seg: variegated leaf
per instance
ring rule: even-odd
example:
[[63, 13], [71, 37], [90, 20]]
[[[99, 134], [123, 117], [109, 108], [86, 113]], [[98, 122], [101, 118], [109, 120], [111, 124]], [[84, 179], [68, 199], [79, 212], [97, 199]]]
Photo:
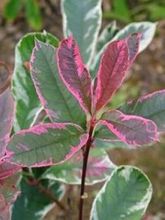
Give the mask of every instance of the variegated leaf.
[[102, 14], [101, 11], [101, 0], [84, 0], [86, 1], [78, 0], [62, 0], [61, 2], [63, 21], [63, 25], [64, 37], [68, 37], [72, 34], [77, 41], [79, 46], [80, 46], [80, 50], [85, 63], [86, 64], [90, 65], [92, 59], [95, 51], [96, 43], [99, 32], [101, 25]]
[[126, 115], [121, 112], [116, 110], [112, 110], [104, 114], [102, 118], [99, 123], [103, 125], [107, 126], [108, 129], [113, 133], [122, 141], [127, 144], [137, 146], [154, 143], [153, 142], [158, 140], [157, 126], [156, 125], [153, 121], [143, 118], [139, 116], [131, 115]]
[[81, 106], [84, 110], [86, 112], [90, 112], [91, 110], [91, 80], [90, 75], [88, 71], [84, 65], [80, 55], [79, 48], [76, 42], [73, 38], [74, 37], [69, 37], [61, 42], [61, 44], [57, 52], [57, 58], [59, 73], [63, 81], [67, 88], [75, 97], [79, 102]]
[[0, 180], [6, 179], [7, 178], [13, 175], [18, 172], [21, 168], [20, 166], [13, 164], [12, 164], [7, 161], [1, 161], [0, 164]]
[[9, 88], [6, 90], [1, 94], [0, 95], [0, 158], [4, 156], [6, 148], [7, 143], [9, 139], [11, 130], [13, 123], [14, 113], [15, 111], [14, 106], [15, 108], [13, 97], [12, 97], [10, 89]]
[[[83, 160], [83, 156], [81, 151], [78, 152], [78, 153], [74, 155], [71, 159], [63, 163], [49, 168], [42, 176], [42, 178], [46, 179], [55, 180], [66, 183], [67, 184], [81, 184], [82, 166]], [[105, 152], [105, 151], [101, 149], [96, 149], [94, 148], [90, 150], [90, 152], [88, 162], [88, 166], [86, 176], [86, 185], [91, 185], [100, 182], [104, 181], [111, 173], [115, 166], [110, 160], [108, 156]]]
[[138, 115], [144, 117], [153, 121], [156, 123], [159, 132], [165, 132], [165, 90], [159, 90], [161, 91], [157, 91], [150, 94], [142, 97], [137, 100], [129, 102], [129, 103], [122, 105], [119, 109], [125, 113], [125, 114], [129, 114]]
[[32, 78], [38, 95], [42, 105], [48, 115], [53, 122], [72, 122], [84, 126], [86, 122], [85, 119], [85, 115], [78, 102], [67, 89], [61, 80], [58, 73], [55, 55], [56, 51], [52, 46], [43, 43], [39, 41], [36, 41], [36, 45], [34, 49], [33, 48], [33, 53], [31, 59], [31, 68]]
[[30, 71], [30, 59], [32, 51], [33, 48], [35, 43], [35, 39], [48, 43], [52, 45], [57, 46], [58, 42], [57, 38], [50, 34], [45, 32], [41, 33], [31, 33], [24, 36], [21, 39], [16, 46], [15, 55], [15, 65], [13, 79], [12, 84], [12, 88], [14, 96], [16, 103], [16, 114], [14, 122], [14, 130], [15, 132], [22, 129], [28, 128], [32, 124], [35, 117], [36, 113], [40, 108], [40, 103], [35, 90], [34, 85], [31, 78]]
[[124, 40], [116, 41], [108, 45], [102, 57], [101, 61], [97, 75], [97, 81], [96, 88], [94, 92], [94, 96], [95, 100], [94, 99], [95, 110], [97, 111], [108, 103], [115, 92], [121, 85], [125, 77], [126, 70], [128, 69], [129, 65], [129, 56], [128, 52], [127, 43], [125, 39]]
[[65, 123], [48, 123], [44, 124], [40, 124], [26, 130], [22, 130], [13, 136], [8, 144], [7, 149], [10, 154], [9, 160], [13, 163], [23, 166], [37, 167], [46, 166], [57, 164], [69, 159], [77, 152], [86, 144], [88, 138], [88, 134], [84, 134], [82, 129], [78, 126], [73, 124]]
[[9, 220], [11, 215], [10, 210], [11, 212], [11, 207], [15, 201], [20, 192], [19, 191], [16, 186], [17, 180], [18, 182], [19, 175], [16, 175], [12, 176], [3, 180], [0, 180], [0, 219], [3, 220]]
[[151, 199], [152, 193], [152, 186], [149, 180], [145, 174], [139, 169], [135, 167], [129, 166], [121, 166], [114, 171], [97, 195], [93, 203], [90, 220], [107, 220], [107, 218], [110, 220], [141, 220]]

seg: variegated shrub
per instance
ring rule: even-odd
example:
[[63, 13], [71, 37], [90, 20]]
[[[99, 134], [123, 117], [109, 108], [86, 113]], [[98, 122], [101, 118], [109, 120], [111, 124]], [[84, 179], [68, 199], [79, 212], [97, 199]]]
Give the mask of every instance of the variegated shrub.
[[[83, 204], [86, 198], [85, 185], [91, 185], [99, 182], [106, 181], [104, 185], [93, 202], [90, 219], [95, 220], [109, 220], [130, 219], [140, 220], [144, 214], [152, 196], [152, 187], [150, 181], [142, 171], [132, 166], [117, 166], [111, 162], [104, 149], [104, 145], [132, 148], [153, 144], [159, 140], [159, 133], [165, 131], [165, 90], [158, 91], [134, 101], [125, 104], [116, 109], [111, 109], [109, 104], [127, 76], [128, 71], [139, 53], [146, 48], [151, 41], [155, 31], [155, 24], [148, 22], [134, 23], [117, 32], [115, 22], [109, 26], [98, 37], [101, 24], [101, 0], [76, 0], [62, 0], [62, 7], [64, 34], [65, 38], [61, 42], [54, 36], [45, 32], [28, 34], [21, 39], [16, 47], [16, 54], [15, 67], [12, 82], [12, 91], [15, 101], [15, 106], [9, 88], [0, 95], [0, 146], [1, 150], [0, 175], [1, 186], [0, 191], [1, 211], [0, 217], [4, 220], [10, 219], [17, 220], [21, 219], [30, 220], [36, 220], [43, 219], [47, 212], [51, 209], [54, 201], [61, 209], [66, 210], [60, 201], [65, 191], [63, 183], [68, 184], [77, 184], [81, 186], [79, 210], [79, 220], [83, 220]], [[18, 186], [21, 191], [10, 212], [10, 208], [19, 192], [15, 184], [19, 177]]]

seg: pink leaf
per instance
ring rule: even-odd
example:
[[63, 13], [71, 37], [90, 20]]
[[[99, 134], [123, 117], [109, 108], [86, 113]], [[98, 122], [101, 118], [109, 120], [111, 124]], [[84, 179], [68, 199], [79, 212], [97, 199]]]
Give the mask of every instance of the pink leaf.
[[3, 162], [1, 162], [0, 167], [0, 180], [5, 179], [8, 177], [13, 175], [21, 169], [21, 167], [17, 165], [9, 163], [10, 162], [5, 161]]
[[91, 110], [91, 79], [90, 75], [88, 71], [84, 65], [80, 55], [79, 49], [77, 44], [75, 40], [72, 37], [65, 39], [62, 41], [60, 46], [57, 52], [57, 57], [59, 73], [64, 83], [68, 89], [79, 102], [81, 107], [82, 107], [85, 112], [90, 112]]
[[13, 122], [14, 112], [14, 101], [12, 96], [11, 93], [10, 89], [6, 89], [1, 95], [0, 93], [0, 158], [4, 156], [5, 152], [5, 150], [7, 143], [9, 139], [10, 134]]
[[9, 212], [10, 207], [9, 204], [7, 204], [3, 195], [1, 193], [0, 195], [0, 219], [3, 220], [9, 220], [10, 218], [10, 210]]
[[97, 111], [101, 108], [105, 106], [111, 99], [111, 98], [116, 91], [121, 85], [126, 75], [126, 72], [134, 60], [138, 52], [139, 44], [140, 34], [133, 34], [135, 35], [130, 35], [128, 38], [116, 41], [113, 42], [108, 45], [104, 53], [103, 54], [97, 75], [97, 79], [96, 88], [94, 91], [94, 102], [95, 110]]
[[125, 143], [137, 146], [154, 143], [153, 142], [158, 140], [157, 126], [156, 125], [153, 121], [143, 118], [139, 116], [130, 115], [126, 115], [119, 111], [115, 110], [108, 112], [104, 114], [103, 119], [99, 123], [106, 126], [111, 131], [122, 141]]
[[0, 219], [5, 220], [9, 220], [10, 218], [11, 205], [14, 203], [17, 197], [20, 193], [16, 186], [17, 180], [18, 182], [19, 175], [14, 175], [4, 180], [0, 180]]

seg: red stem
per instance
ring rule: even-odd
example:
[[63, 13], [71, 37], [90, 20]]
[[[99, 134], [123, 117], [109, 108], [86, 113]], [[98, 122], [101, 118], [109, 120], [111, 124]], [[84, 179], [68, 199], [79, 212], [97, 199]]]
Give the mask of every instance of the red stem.
[[84, 148], [83, 157], [83, 166], [82, 170], [81, 185], [80, 195], [79, 212], [79, 220], [83, 220], [83, 209], [84, 199], [86, 198], [84, 193], [85, 191], [85, 183], [87, 167], [88, 159], [90, 148], [92, 144], [93, 140], [92, 135], [94, 126], [92, 122], [91, 121], [89, 133], [89, 137], [87, 142]]

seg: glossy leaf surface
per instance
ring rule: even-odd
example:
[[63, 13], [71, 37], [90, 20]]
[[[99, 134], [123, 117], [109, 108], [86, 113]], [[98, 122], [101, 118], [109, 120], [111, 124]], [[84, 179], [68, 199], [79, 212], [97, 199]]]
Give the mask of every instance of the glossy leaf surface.
[[104, 114], [103, 118], [104, 119], [100, 121], [100, 124], [106, 125], [108, 129], [116, 135], [119, 139], [125, 143], [137, 146], [154, 143], [153, 142], [158, 140], [157, 128], [156, 124], [152, 121], [141, 117], [139, 116], [130, 115], [126, 115], [119, 111], [114, 110], [108, 112]]
[[96, 111], [98, 110], [107, 104], [110, 100], [112, 96], [115, 92], [121, 85], [124, 79], [126, 71], [128, 68], [129, 64], [128, 59], [129, 61], [129, 57], [126, 40], [124, 39], [125, 40], [116, 41], [108, 45], [102, 57], [101, 61], [97, 75], [97, 81], [96, 90], [94, 91], [94, 95], [95, 101], [94, 99]]
[[45, 32], [43, 33], [33, 33], [25, 35], [18, 43], [16, 47], [15, 56], [15, 67], [14, 72], [12, 89], [13, 89], [14, 96], [16, 103], [16, 115], [14, 125], [14, 131], [17, 131], [21, 129], [27, 128], [30, 126], [34, 119], [36, 113], [40, 107], [40, 103], [37, 96], [33, 83], [31, 79], [30, 71], [29, 67], [29, 63], [35, 39], [39, 39], [41, 41], [49, 43], [55, 46], [59, 45], [58, 44], [58, 40], [55, 37]]
[[85, 115], [79, 104], [72, 95], [67, 89], [61, 80], [58, 73], [57, 66], [55, 58], [55, 52], [56, 54], [55, 48], [47, 44], [37, 41], [31, 59], [31, 69], [32, 75], [36, 90], [42, 105], [47, 113], [51, 120], [57, 122], [73, 122], [81, 125], [85, 125]]
[[63, 26], [64, 36], [67, 37], [71, 35], [72, 34], [77, 41], [79, 46], [80, 46], [80, 49], [84, 62], [89, 65], [94, 54], [97, 39], [101, 24], [101, 0], [84, 0], [86, 1], [78, 0], [63, 0], [61, 1], [63, 20]]
[[78, 126], [72, 124], [62, 123], [49, 123], [45, 124], [40, 124], [26, 130], [22, 130], [13, 136], [10, 141], [7, 147], [8, 152], [11, 154], [10, 161], [19, 165], [26, 166], [36, 167], [47, 166], [59, 163], [64, 161], [72, 157], [75, 153], [81, 149], [81, 148], [86, 142], [88, 138], [88, 135], [83, 133], [82, 129]]
[[120, 107], [120, 110], [127, 114], [132, 114], [141, 116], [149, 119], [155, 122], [158, 128], [158, 131], [161, 132], [165, 132], [165, 90], [161, 90], [142, 97], [137, 100], [127, 103]]
[[[12, 212], [12, 220], [24, 219], [25, 220], [39, 220], [43, 219], [46, 214], [53, 208], [54, 204], [52, 200], [46, 195], [42, 192], [42, 188], [37, 185], [34, 185], [24, 179], [22, 179], [20, 185], [21, 193], [20, 195], [17, 199], [13, 207]], [[47, 181], [47, 180], [41, 182], [42, 186], [46, 188], [50, 191], [51, 191], [53, 196], [57, 199], [59, 199], [63, 196], [64, 190], [63, 186], [56, 182]]]
[[107, 220], [107, 215], [109, 220], [140, 220], [144, 214], [147, 207], [150, 201], [152, 193], [152, 187], [150, 182], [146, 176], [142, 171], [137, 168], [130, 166], [121, 166], [114, 171], [105, 184], [99, 192], [94, 200], [91, 212], [91, 220]]
[[61, 44], [57, 51], [57, 58], [59, 73], [61, 77], [62, 81], [63, 81], [67, 88], [74, 96], [79, 102], [81, 106], [84, 110], [86, 112], [90, 112], [91, 110], [91, 80], [90, 75], [88, 71], [82, 61], [78, 45], [77, 44], [73, 37], [69, 37], [61, 42]]
[[[61, 164], [51, 167], [43, 174], [42, 178], [50, 179], [55, 180], [66, 183], [67, 184], [80, 184], [81, 182], [82, 166], [83, 160], [82, 151], [79, 151], [78, 153], [73, 156], [70, 160], [65, 162], [66, 163]], [[104, 150], [98, 149], [91, 149], [88, 161], [88, 165], [86, 177], [86, 185], [91, 185], [100, 182], [104, 181], [111, 173], [115, 166], [110, 160], [108, 156], [105, 152]]]
[[15, 107], [13, 98], [11, 94], [10, 89], [6, 89], [1, 95], [0, 93], [0, 158], [4, 156], [7, 143], [9, 139], [12, 126], [13, 122], [15, 108], [14, 110], [14, 106]]

